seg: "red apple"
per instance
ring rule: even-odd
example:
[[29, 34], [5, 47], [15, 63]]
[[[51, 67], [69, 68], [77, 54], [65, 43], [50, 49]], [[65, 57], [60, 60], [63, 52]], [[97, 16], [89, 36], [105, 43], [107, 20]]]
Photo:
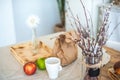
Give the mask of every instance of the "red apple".
[[35, 63], [31, 62], [29, 62], [25, 64], [23, 68], [25, 73], [25, 74], [30, 75], [34, 74], [36, 72], [36, 68], [37, 68]]

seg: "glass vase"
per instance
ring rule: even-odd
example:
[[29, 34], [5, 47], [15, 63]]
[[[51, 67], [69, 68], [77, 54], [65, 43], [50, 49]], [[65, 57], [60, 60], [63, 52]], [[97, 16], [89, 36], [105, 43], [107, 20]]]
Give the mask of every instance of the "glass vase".
[[36, 28], [32, 28], [32, 47], [33, 53], [37, 53], [38, 47], [38, 43], [36, 31]]
[[100, 70], [102, 58], [102, 55], [93, 56], [87, 55], [88, 56], [83, 56], [83, 60], [84, 64], [83, 64], [85, 68], [85, 74], [83, 78], [83, 80], [100, 80], [100, 75], [99, 77], [100, 73]]

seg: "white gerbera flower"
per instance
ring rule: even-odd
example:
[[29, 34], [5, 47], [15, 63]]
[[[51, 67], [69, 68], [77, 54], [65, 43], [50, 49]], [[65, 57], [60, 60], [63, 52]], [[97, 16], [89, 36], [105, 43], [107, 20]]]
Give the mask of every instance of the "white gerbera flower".
[[38, 25], [40, 20], [38, 16], [32, 15], [30, 16], [29, 16], [27, 20], [27, 24], [30, 28], [34, 28], [38, 26], [36, 25]]

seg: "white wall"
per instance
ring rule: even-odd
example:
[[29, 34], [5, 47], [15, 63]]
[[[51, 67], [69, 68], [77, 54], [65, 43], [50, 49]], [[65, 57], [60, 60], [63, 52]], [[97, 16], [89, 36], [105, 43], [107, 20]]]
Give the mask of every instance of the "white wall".
[[[110, 47], [119, 51], [120, 51], [120, 25], [119, 25], [110, 38], [106, 45]], [[113, 29], [116, 25], [120, 23], [120, 7], [118, 6], [113, 6], [112, 8], [112, 12], [111, 10], [110, 15], [111, 13], [109, 21], [110, 20], [111, 21], [110, 30], [109, 31], [113, 30]]]
[[37, 35], [39, 36], [46, 35], [50, 33], [51, 33], [55, 32], [53, 30], [55, 24], [60, 22], [59, 14], [58, 9], [57, 3], [56, 0], [0, 0], [0, 46], [3, 46], [16, 43], [27, 40], [31, 40], [31, 35], [32, 37], [31, 30], [31, 29], [27, 27], [26, 22], [27, 18], [31, 15], [34, 15], [39, 16], [40, 20], [40, 24], [38, 26], [37, 31]]
[[16, 42], [15, 33], [14, 26], [13, 17], [13, 13], [12, 10], [13, 12], [12, 6], [12, 2], [11, 1], [13, 0], [0, 0], [0, 46], [3, 46], [15, 43]]
[[[104, 4], [111, 2], [110, 0], [82, 0], [86, 8], [90, 13], [93, 20], [94, 28], [95, 29], [97, 28], [99, 20], [97, 19], [99, 19], [98, 16], [101, 16], [99, 12], [98, 14], [100, 6], [102, 6]], [[73, 13], [74, 13], [74, 16], [78, 15], [83, 25], [86, 24], [85, 21], [85, 17], [83, 13], [83, 8], [79, 5], [81, 5], [79, 1], [80, 0], [69, 0], [69, 3]], [[106, 45], [117, 50], [120, 50], [120, 25], [114, 32], [113, 34], [109, 40]], [[120, 7], [112, 6], [115, 8], [112, 8], [112, 12], [111, 10], [109, 21], [111, 21], [110, 30], [111, 31], [116, 24], [120, 23]], [[71, 24], [69, 20], [71, 17], [71, 15], [70, 17], [66, 17], [66, 30], [70, 30], [74, 28], [71, 27]], [[69, 14], [70, 16], [70, 14], [68, 11], [67, 15]]]
[[[94, 28], [96, 29], [96, 28], [98, 24], [98, 14], [99, 16], [98, 11], [99, 13], [98, 9], [99, 11], [99, 6], [100, 6], [106, 3], [110, 2], [110, 0], [82, 0], [83, 4], [84, 4], [87, 11], [88, 17], [89, 15], [89, 13], [92, 18]], [[78, 15], [80, 19], [82, 24], [85, 25], [86, 25], [85, 16], [83, 11], [83, 7], [81, 5], [80, 0], [69, 0], [69, 2], [72, 12], [74, 12], [74, 16]], [[71, 27], [71, 22], [70, 24], [69, 19], [71, 16], [70, 17], [66, 17], [66, 30], [70, 30], [74, 28]], [[68, 14], [69, 15], [70, 15], [69, 11]]]
[[[113, 7], [110, 14], [111, 14], [110, 19], [109, 18], [110, 22], [111, 20], [110, 31], [113, 30], [113, 29], [116, 25], [120, 23], [120, 7], [119, 6], [115, 7], [117, 6], [113, 6]], [[117, 26], [117, 28], [114, 32], [110, 39], [112, 41], [120, 42], [120, 24], [118, 28]]]
[[28, 17], [28, 16], [32, 15], [36, 15], [39, 16], [40, 20], [40, 24], [38, 25], [37, 32], [38, 36], [45, 35], [51, 33], [53, 33], [53, 29], [55, 24], [60, 22], [58, 11], [58, 7], [56, 1], [57, 0], [13, 0], [13, 8], [14, 14], [15, 26], [16, 36], [17, 42], [23, 41], [26, 40], [30, 40], [31, 38], [31, 28], [30, 30], [28, 26], [27, 28], [26, 21]]

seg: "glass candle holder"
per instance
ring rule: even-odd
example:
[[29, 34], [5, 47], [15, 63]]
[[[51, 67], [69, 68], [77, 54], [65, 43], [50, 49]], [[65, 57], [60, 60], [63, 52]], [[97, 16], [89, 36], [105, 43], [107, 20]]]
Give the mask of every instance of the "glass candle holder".
[[100, 80], [100, 75], [99, 77], [100, 73], [100, 70], [102, 58], [102, 55], [96, 56], [92, 56], [86, 55], [88, 56], [84, 56], [83, 59], [84, 64], [83, 64], [85, 68], [85, 74], [83, 80]]

